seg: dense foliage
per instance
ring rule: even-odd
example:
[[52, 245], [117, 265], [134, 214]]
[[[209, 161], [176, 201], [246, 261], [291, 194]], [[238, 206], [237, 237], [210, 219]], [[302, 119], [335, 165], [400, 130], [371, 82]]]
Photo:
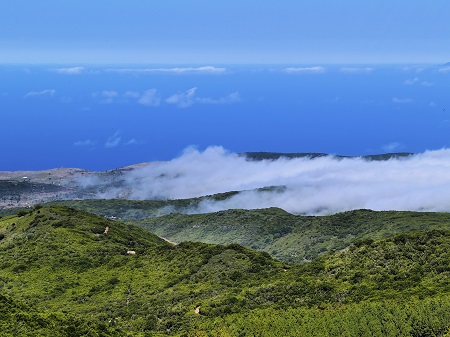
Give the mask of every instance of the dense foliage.
[[66, 206], [104, 216], [113, 218], [126, 219], [140, 219], [148, 217], [158, 216], [170, 213], [182, 212], [196, 207], [203, 201], [208, 200], [215, 201], [224, 200], [240, 192], [231, 191], [231, 192], [222, 193], [204, 196], [197, 198], [169, 200], [138, 200], [116, 199], [95, 199], [73, 200], [59, 200], [48, 203], [48, 205], [57, 205]]
[[119, 199], [97, 200], [74, 200], [58, 201], [50, 204], [64, 205], [113, 218], [119, 218], [127, 222], [141, 227], [174, 242], [192, 241], [219, 244], [229, 244], [236, 243], [252, 249], [267, 252], [272, 256], [285, 262], [302, 263], [308, 262], [325, 253], [341, 250], [361, 240], [387, 238], [396, 234], [420, 230], [450, 229], [450, 213], [357, 210], [326, 216], [310, 216], [294, 215], [277, 208], [253, 210], [229, 210], [204, 214], [186, 214], [178, 213], [189, 208], [194, 209], [203, 199], [224, 200], [239, 192], [229, 192], [200, 198], [176, 200], [147, 200], [143, 201]]
[[310, 261], [318, 256], [328, 252], [338, 251], [362, 240], [387, 238], [396, 234], [420, 230], [443, 229], [450, 229], [450, 213], [440, 213], [412, 212], [358, 210], [327, 216], [306, 216], [294, 215], [277, 208], [256, 210], [230, 210], [206, 214], [172, 214], [159, 217], [154, 217], [130, 222], [175, 242], [181, 242], [186, 240], [220, 244], [237, 243], [253, 249], [267, 252], [272, 256], [286, 262], [302, 263]]
[[[291, 159], [298, 158], [303, 158], [312, 159], [331, 155], [323, 153], [288, 153], [266, 152], [246, 152], [239, 154], [250, 160], [260, 161], [263, 160], [277, 160], [281, 158]], [[402, 158], [411, 156], [414, 153], [404, 152], [399, 152], [397, 153], [389, 153], [372, 155], [360, 156], [362, 157], [349, 156], [333, 155], [334, 158], [344, 159], [345, 158], [362, 158], [366, 160], [382, 161], [387, 160], [394, 158]]]
[[[235, 244], [225, 246], [187, 242], [175, 246], [138, 227], [61, 206], [40, 207], [0, 219], [0, 335], [27, 336], [160, 336], [165, 335], [186, 336], [441, 336], [449, 331], [450, 323], [450, 231], [434, 230], [405, 233], [383, 240], [376, 238], [357, 241], [343, 251], [324, 254], [310, 263], [299, 265], [284, 264], [272, 259], [267, 253], [254, 251]], [[368, 211], [341, 214], [341, 223], [352, 223], [351, 219]], [[289, 216], [280, 210], [265, 210], [271, 215]]]

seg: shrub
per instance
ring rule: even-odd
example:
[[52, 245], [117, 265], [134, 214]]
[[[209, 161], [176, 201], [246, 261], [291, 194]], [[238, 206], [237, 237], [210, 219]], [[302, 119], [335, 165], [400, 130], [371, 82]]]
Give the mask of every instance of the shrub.
[[20, 210], [17, 214], [18, 217], [22, 217], [28, 214], [29, 214], [29, 212], [25, 210]]

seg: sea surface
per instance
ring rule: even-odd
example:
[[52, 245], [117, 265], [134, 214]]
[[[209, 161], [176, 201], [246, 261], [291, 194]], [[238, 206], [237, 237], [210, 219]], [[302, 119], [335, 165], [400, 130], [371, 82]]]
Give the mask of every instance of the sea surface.
[[167, 160], [180, 156], [187, 147], [195, 147], [201, 151], [212, 145], [221, 146], [231, 152], [263, 151], [278, 152], [318, 152], [342, 155], [363, 155], [391, 152], [422, 152], [450, 147], [450, 65], [444, 65], [230, 65], [48, 65], [0, 65], [0, 170], [37, 170], [64, 167], [76, 167], [99, 171], [143, 162]]

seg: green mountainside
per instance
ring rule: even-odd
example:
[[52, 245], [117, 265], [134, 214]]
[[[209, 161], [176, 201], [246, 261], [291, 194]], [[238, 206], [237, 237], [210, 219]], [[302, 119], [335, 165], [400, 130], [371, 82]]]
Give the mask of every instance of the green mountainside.
[[[442, 336], [450, 330], [450, 232], [446, 230], [423, 231], [399, 235], [386, 239], [360, 240], [339, 252], [325, 254], [307, 264], [297, 265], [278, 262], [264, 252], [257, 252], [235, 244], [225, 246], [189, 242], [173, 245], [138, 227], [62, 206], [36, 207], [32, 210], [0, 218], [0, 336], [297, 336]], [[287, 215], [282, 210], [261, 210], [281, 216]], [[350, 219], [353, 214], [343, 214]]]
[[360, 240], [377, 239], [387, 238], [399, 233], [421, 230], [442, 229], [450, 229], [450, 213], [442, 213], [357, 210], [326, 216], [306, 216], [294, 215], [277, 208], [255, 210], [230, 210], [213, 213], [188, 215], [184, 214], [170, 214], [165, 216], [129, 221], [171, 241], [180, 242], [187, 240], [221, 244], [237, 243], [250, 248], [267, 252], [272, 256], [286, 262], [304, 263], [311, 260], [322, 254], [343, 249]]
[[[125, 222], [139, 226], [173, 242], [192, 241], [219, 244], [239, 244], [252, 249], [267, 252], [272, 256], [285, 262], [305, 263], [327, 252], [338, 251], [360, 240], [388, 238], [396, 234], [420, 230], [443, 229], [450, 229], [450, 213], [426, 212], [357, 210], [325, 216], [310, 216], [294, 215], [277, 208], [250, 210], [229, 210], [204, 214], [181, 214], [176, 212], [187, 207], [193, 207], [206, 198], [217, 200], [225, 199], [238, 192], [231, 192], [200, 198], [176, 200], [147, 200], [143, 201], [119, 199], [57, 201], [49, 204], [65, 205], [109, 217], [120, 218]], [[162, 209], [173, 213], [160, 216], [154, 216], [160, 214]]]
[[174, 213], [180, 213], [189, 208], [194, 208], [199, 205], [202, 201], [218, 201], [225, 200], [239, 193], [235, 191], [228, 192], [204, 196], [196, 198], [168, 200], [139, 200], [117, 199], [94, 199], [72, 200], [60, 200], [47, 203], [47, 205], [56, 205], [65, 206], [112, 218], [127, 219], [140, 219], [148, 217], [159, 216], [163, 214]]

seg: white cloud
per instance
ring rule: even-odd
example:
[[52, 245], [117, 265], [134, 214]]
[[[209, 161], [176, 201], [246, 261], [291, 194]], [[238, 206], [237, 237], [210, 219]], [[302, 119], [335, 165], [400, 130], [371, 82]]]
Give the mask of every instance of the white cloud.
[[125, 93], [125, 97], [130, 98], [138, 98], [140, 97], [140, 93], [138, 92], [132, 91], [128, 91]]
[[137, 140], [134, 138], [131, 139], [124, 144], [125, 145], [140, 145], [144, 144], [144, 142], [139, 140]]
[[403, 147], [403, 145], [401, 143], [397, 142], [392, 142], [382, 147], [383, 151], [390, 153], [398, 151], [402, 149]]
[[409, 104], [414, 103], [414, 100], [409, 98], [402, 98], [394, 97], [392, 100], [393, 103], [398, 104]]
[[425, 71], [426, 69], [423, 67], [418, 67], [412, 66], [414, 67], [403, 67], [402, 70], [406, 72], [410, 72], [421, 73]]
[[170, 104], [174, 104], [181, 108], [185, 108], [190, 106], [195, 103], [204, 104], [229, 104], [234, 103], [242, 101], [238, 92], [234, 92], [224, 97], [219, 98], [201, 97], [197, 97], [196, 94], [198, 87], [194, 87], [183, 92], [179, 93], [173, 95], [166, 99], [166, 103]]
[[316, 74], [323, 73], [327, 70], [323, 67], [319, 66], [314, 66], [316, 67], [292, 67], [286, 68], [282, 71], [289, 74]]
[[366, 67], [344, 67], [340, 69], [340, 72], [352, 74], [368, 74], [373, 72], [374, 70], [374, 68]]
[[105, 144], [105, 147], [108, 148], [112, 148], [116, 147], [120, 144], [121, 138], [120, 133], [122, 132], [118, 131], [116, 133], [108, 138]]
[[54, 69], [53, 71], [60, 74], [72, 75], [76, 75], [84, 73], [87, 69], [84, 67], [71, 67], [67, 68], [62, 68]]
[[170, 104], [175, 104], [179, 107], [184, 108], [191, 106], [195, 101], [194, 97], [197, 90], [197, 86], [192, 88], [187, 90], [187, 91], [175, 94], [166, 99], [166, 102]]
[[120, 96], [118, 92], [113, 90], [104, 90], [99, 93], [95, 92], [92, 95], [92, 97], [97, 98], [99, 98], [99, 102], [102, 104], [111, 104], [117, 102], [117, 100], [119, 97]]
[[82, 141], [77, 141], [72, 144], [77, 147], [82, 147], [95, 146], [97, 142], [94, 140], [87, 139]]
[[44, 96], [54, 96], [56, 92], [56, 90], [52, 89], [45, 89], [47, 90], [37, 91], [32, 91], [28, 92], [25, 96], [25, 98], [33, 97]]
[[[368, 161], [361, 158], [336, 159], [331, 156], [309, 159], [305, 158], [256, 161], [249, 161], [220, 147], [211, 147], [202, 152], [192, 149], [187, 149], [181, 157], [165, 162], [156, 162], [128, 173], [125, 177], [126, 185], [123, 190], [111, 192], [107, 197], [114, 197], [131, 189], [131, 198], [140, 199], [174, 199], [195, 197], [230, 191], [246, 191], [224, 201], [205, 201], [196, 209], [187, 210], [193, 212], [206, 212], [232, 208], [250, 209], [255, 208], [279, 207], [293, 213], [318, 214], [326, 214], [364, 208], [379, 210], [450, 211], [450, 149], [431, 151], [405, 158], [382, 161]], [[285, 186], [284, 190], [260, 192], [253, 190], [268, 186]]]
[[419, 80], [419, 78], [417, 77], [414, 78], [405, 80], [403, 83], [403, 84], [408, 85], [412, 85], [416, 84]]
[[106, 98], [114, 98], [119, 96], [118, 92], [110, 90], [105, 90], [101, 92], [100, 96]]
[[92, 95], [93, 98], [99, 99], [99, 102], [103, 104], [121, 103], [136, 102], [143, 105], [150, 106], [158, 106], [160, 103], [160, 97], [156, 89], [149, 89], [142, 93], [135, 91], [128, 90], [123, 94], [113, 90], [104, 90], [100, 92], [94, 92]]
[[413, 77], [415, 78], [405, 80], [403, 83], [403, 84], [408, 85], [414, 85], [418, 83], [420, 83], [420, 85], [429, 87], [434, 85], [434, 83], [426, 81], [419, 81], [421, 80], [417, 77]]
[[450, 66], [445, 66], [447, 67], [443, 67], [437, 70], [440, 72], [445, 73], [450, 72]]
[[226, 68], [210, 66], [204, 66], [200, 67], [185, 67], [163, 68], [139, 68], [141, 69], [128, 68], [108, 69], [105, 71], [122, 74], [142, 75], [156, 73], [161, 73], [184, 74], [222, 74], [226, 72]]
[[138, 98], [137, 102], [140, 104], [148, 106], [159, 106], [160, 104], [160, 97], [156, 89], [150, 89], [146, 91]]
[[220, 99], [206, 98], [196, 98], [195, 102], [206, 104], [227, 104], [234, 103], [242, 101], [238, 92], [234, 92], [224, 97], [218, 98]]

